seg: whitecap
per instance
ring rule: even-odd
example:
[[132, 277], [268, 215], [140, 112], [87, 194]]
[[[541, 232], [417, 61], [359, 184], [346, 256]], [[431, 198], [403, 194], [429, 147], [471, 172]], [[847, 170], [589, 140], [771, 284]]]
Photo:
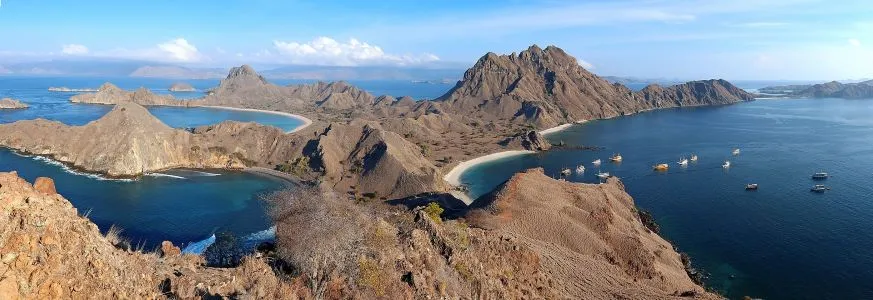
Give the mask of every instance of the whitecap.
[[183, 249], [182, 253], [193, 254], [198, 254], [196, 255], [202, 254], [211, 244], [215, 243], [216, 237], [214, 233], [211, 236], [203, 240], [192, 243], [188, 245]]
[[187, 179], [187, 178], [180, 176], [162, 173], [147, 173], [144, 175], [148, 176], [157, 177], [166, 177], [178, 179]]
[[13, 151], [13, 153], [22, 157], [28, 157], [34, 160], [42, 162], [51, 165], [57, 166], [66, 172], [74, 175], [83, 176], [97, 180], [106, 181], [129, 182], [135, 181], [134, 179], [128, 178], [107, 178], [97, 174], [83, 172], [77, 171], [71, 168], [67, 165], [58, 161], [45, 157], [37, 155], [33, 155], [33, 156], [21, 154], [17, 152]]

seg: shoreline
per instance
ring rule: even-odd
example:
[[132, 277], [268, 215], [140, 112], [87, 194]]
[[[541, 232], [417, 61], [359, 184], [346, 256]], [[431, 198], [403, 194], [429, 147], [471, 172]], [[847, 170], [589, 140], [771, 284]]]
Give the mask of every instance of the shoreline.
[[588, 122], [590, 120], [583, 120], [575, 122], [571, 123], [568, 123], [545, 129], [538, 132], [538, 133], [542, 135], [546, 135], [562, 131], [567, 129], [573, 126], [574, 125], [584, 124]]
[[300, 179], [295, 177], [292, 175], [275, 170], [270, 169], [262, 167], [248, 167], [241, 170], [245, 172], [257, 175], [265, 176], [277, 179], [285, 182], [291, 185], [298, 186], [303, 185]]
[[298, 126], [291, 130], [284, 133], [288, 134], [293, 133], [302, 130], [314, 123], [309, 119], [305, 117], [291, 113], [276, 111], [263, 110], [247, 108], [242, 108], [223, 106], [215, 106], [205, 105], [203, 106], [194, 106], [196, 107], [200, 107], [220, 109], [237, 111], [256, 112], [265, 113], [284, 116], [296, 119], [302, 121], [303, 123], [302, 125]]
[[[443, 176], [443, 180], [453, 187], [458, 187], [462, 186], [460, 179], [461, 174], [462, 174], [470, 168], [480, 164], [504, 158], [512, 157], [536, 153], [536, 151], [524, 150], [511, 150], [493, 153], [492, 153], [459, 163]], [[451, 194], [469, 206], [475, 199], [472, 199], [467, 192], [454, 189], [449, 193]]]

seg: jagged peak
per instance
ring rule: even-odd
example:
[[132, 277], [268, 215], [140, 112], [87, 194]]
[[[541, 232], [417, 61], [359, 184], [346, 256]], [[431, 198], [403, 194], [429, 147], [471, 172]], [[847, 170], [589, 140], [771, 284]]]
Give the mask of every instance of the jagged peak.
[[256, 72], [251, 66], [247, 65], [243, 65], [239, 67], [235, 67], [231, 68], [225, 80], [231, 80], [241, 78], [255, 78], [262, 84], [266, 84], [268, 83], [265, 78]]
[[121, 90], [120, 88], [109, 82], [106, 82], [100, 86], [98, 90], [98, 91], [102, 92], [107, 91], [117, 90]]
[[132, 129], [137, 128], [149, 130], [164, 129], [170, 129], [172, 128], [162, 122], [148, 111], [145, 107], [131, 101], [118, 102], [111, 111], [99, 119], [88, 124], [118, 123], [121, 122], [125, 126], [119, 126], [119, 129], [125, 128]]

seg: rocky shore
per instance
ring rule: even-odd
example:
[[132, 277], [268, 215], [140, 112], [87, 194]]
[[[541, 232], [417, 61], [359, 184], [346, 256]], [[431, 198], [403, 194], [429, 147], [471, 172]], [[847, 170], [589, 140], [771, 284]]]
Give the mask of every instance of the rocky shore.
[[173, 84], [172, 84], [168, 90], [172, 92], [195, 92], [196, 90], [194, 87], [187, 83], [182, 82], [178, 82]]
[[23, 109], [28, 108], [28, 105], [23, 103], [18, 100], [13, 99], [9, 98], [4, 98], [0, 99], [0, 109]]

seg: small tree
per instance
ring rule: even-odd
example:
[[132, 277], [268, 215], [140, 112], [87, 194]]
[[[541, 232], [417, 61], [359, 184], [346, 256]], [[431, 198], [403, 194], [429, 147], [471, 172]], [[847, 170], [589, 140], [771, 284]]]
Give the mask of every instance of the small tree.
[[328, 283], [333, 275], [352, 272], [357, 266], [357, 252], [363, 239], [365, 228], [365, 220], [362, 213], [357, 210], [351, 202], [345, 201], [332, 192], [327, 192], [315, 187], [302, 187], [280, 191], [269, 196], [266, 200], [270, 206], [270, 214], [276, 224], [277, 253], [280, 258], [292, 264], [307, 281], [316, 299], [323, 299]]
[[444, 209], [436, 202], [430, 202], [424, 209], [424, 211], [434, 222], [441, 223], [442, 221], [441, 216], [444, 211]]

